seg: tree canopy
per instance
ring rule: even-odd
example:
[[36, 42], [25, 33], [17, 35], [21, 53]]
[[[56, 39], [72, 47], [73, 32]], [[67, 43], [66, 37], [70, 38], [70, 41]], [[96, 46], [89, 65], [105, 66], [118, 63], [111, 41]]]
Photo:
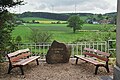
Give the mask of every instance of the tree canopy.
[[80, 19], [79, 15], [72, 15], [74, 16], [70, 16], [68, 20], [68, 24], [67, 27], [69, 27], [73, 28], [73, 31], [75, 34], [76, 30], [80, 30], [81, 29], [84, 22], [81, 20]]
[[21, 0], [0, 0], [0, 10], [1, 12], [8, 9], [5, 8], [15, 7], [14, 6], [18, 5], [22, 5], [23, 1]]

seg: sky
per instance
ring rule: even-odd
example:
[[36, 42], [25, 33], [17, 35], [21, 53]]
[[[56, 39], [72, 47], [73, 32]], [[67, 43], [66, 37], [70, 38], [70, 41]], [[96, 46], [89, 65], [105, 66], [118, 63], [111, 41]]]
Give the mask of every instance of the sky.
[[21, 6], [17, 6], [8, 10], [12, 11], [10, 12], [17, 13], [21, 13], [30, 11], [31, 12], [46, 12], [61, 13], [87, 13], [102, 14], [112, 12], [116, 12], [117, 10], [117, 0], [25, 0], [23, 1], [27, 4]]

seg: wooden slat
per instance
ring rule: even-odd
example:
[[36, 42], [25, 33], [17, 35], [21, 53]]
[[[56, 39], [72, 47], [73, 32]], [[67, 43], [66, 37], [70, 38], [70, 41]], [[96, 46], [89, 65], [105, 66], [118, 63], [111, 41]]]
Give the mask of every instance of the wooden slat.
[[15, 62], [21, 60], [19, 59], [25, 58], [30, 55], [32, 54], [29, 52], [28, 53], [24, 53], [19, 55], [15, 57], [10, 58], [11, 62]]
[[85, 48], [83, 49], [91, 52], [95, 52], [95, 53], [103, 55], [109, 57], [111, 55], [109, 53], [103, 52], [99, 50], [87, 48]]
[[10, 53], [9, 52], [8, 57], [12, 57], [18, 55], [18, 54], [30, 51], [28, 48], [26, 49], [18, 50], [12, 53]]
[[111, 55], [108, 53], [97, 50], [97, 53], [108, 57]]
[[21, 53], [19, 49], [18, 51], [12, 52], [14, 53], [10, 53], [9, 52], [8, 57], [12, 57]]
[[23, 49], [22, 48], [21, 53], [28, 52], [30, 51], [28, 47], [27, 49]]
[[33, 61], [41, 57], [39, 56], [31, 56], [31, 57], [24, 59], [20, 61], [13, 64], [15, 66], [24, 65], [28, 64], [28, 63]]
[[108, 58], [102, 57], [92, 53], [87, 52], [83, 52], [83, 54], [88, 55], [92, 57], [95, 57], [99, 59], [104, 61], [108, 61]]
[[93, 52], [97, 52], [97, 50], [88, 48], [84, 48], [84, 50], [90, 51]]
[[106, 63], [100, 62], [91, 58], [85, 57], [79, 57], [80, 59], [91, 63], [95, 65], [106, 65], [104, 64]]

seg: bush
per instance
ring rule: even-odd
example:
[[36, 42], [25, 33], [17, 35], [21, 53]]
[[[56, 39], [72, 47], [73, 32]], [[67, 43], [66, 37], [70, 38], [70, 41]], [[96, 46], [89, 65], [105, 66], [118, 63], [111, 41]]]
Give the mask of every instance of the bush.
[[50, 42], [52, 38], [52, 33], [46, 32], [42, 32], [37, 29], [32, 29], [31, 35], [28, 37], [32, 42], [37, 43], [43, 43]]

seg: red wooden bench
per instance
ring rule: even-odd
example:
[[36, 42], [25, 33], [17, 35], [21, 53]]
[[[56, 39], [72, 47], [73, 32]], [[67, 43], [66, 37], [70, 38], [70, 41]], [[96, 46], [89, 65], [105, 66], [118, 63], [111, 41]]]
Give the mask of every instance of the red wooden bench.
[[103, 52], [99, 50], [87, 48], [84, 48], [85, 52], [83, 52], [84, 56], [77, 55], [73, 56], [76, 57], [76, 65], [78, 61], [78, 59], [84, 60], [83, 61], [91, 63], [95, 65], [96, 66], [95, 73], [96, 75], [97, 73], [97, 71], [100, 66], [103, 67], [105, 67], [108, 73], [109, 71], [109, 67], [108, 63], [110, 55], [109, 53]]
[[38, 58], [40, 58], [40, 56], [31, 56], [31, 54], [32, 54], [28, 48], [26, 49], [24, 49], [16, 51], [12, 53], [7, 54], [7, 55], [9, 62], [8, 74], [10, 74], [10, 72], [13, 68], [18, 67], [20, 68], [22, 75], [24, 75], [23, 66], [24, 66], [29, 63], [35, 60], [36, 60], [37, 64], [38, 65], [39, 65]]

